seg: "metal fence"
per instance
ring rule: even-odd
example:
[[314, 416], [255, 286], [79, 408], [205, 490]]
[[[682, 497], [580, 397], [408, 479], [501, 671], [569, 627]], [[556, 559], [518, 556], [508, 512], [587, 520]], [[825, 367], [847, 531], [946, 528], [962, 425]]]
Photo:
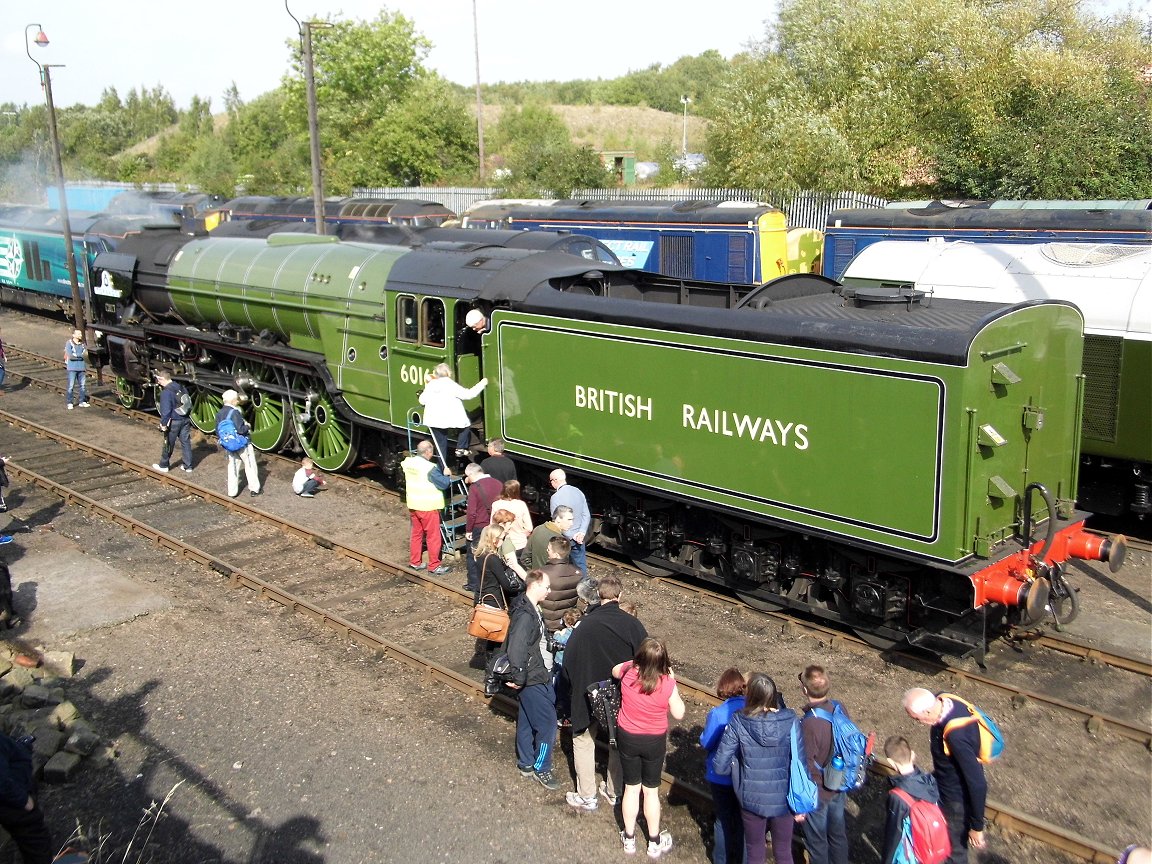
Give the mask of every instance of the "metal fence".
[[[785, 192], [759, 189], [693, 188], [663, 188], [639, 190], [601, 189], [574, 190], [573, 198], [587, 200], [614, 200], [629, 201], [652, 200], [731, 200], [761, 202], [775, 206], [787, 213], [788, 226], [824, 229], [828, 214], [835, 209], [883, 207], [888, 199], [854, 192]], [[436, 187], [408, 187], [374, 188], [355, 188], [352, 195], [360, 197], [434, 200], [460, 215], [478, 201], [499, 198], [502, 190], [498, 188]]]

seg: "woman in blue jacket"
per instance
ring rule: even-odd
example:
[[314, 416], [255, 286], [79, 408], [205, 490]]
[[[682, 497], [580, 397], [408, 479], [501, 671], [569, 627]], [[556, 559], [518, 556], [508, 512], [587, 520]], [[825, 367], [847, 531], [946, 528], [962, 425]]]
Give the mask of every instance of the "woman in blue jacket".
[[732, 715], [745, 707], [745, 678], [738, 668], [730, 667], [721, 673], [717, 686], [717, 695], [725, 701], [709, 711], [699, 742], [705, 751], [706, 778], [711, 789], [715, 819], [712, 864], [742, 864], [744, 857], [743, 831], [739, 803], [733, 790], [731, 777], [727, 774], [717, 774], [712, 767], [712, 759]]
[[747, 683], [745, 708], [731, 716], [712, 761], [712, 770], [719, 775], [731, 774], [734, 760], [738, 762], [740, 780], [734, 783], [740, 804], [748, 864], [763, 864], [766, 860], [766, 833], [770, 830], [775, 864], [793, 864], [791, 846], [794, 818], [788, 807], [791, 748], [791, 728], [800, 721], [793, 710], [779, 707], [776, 683], [765, 673], [754, 673]]

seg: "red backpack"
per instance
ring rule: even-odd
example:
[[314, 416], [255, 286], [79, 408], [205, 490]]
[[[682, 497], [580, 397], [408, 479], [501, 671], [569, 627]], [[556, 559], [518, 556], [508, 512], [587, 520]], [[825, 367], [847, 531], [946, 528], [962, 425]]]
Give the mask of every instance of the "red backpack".
[[915, 798], [902, 789], [893, 789], [891, 793], [898, 796], [910, 809], [908, 821], [910, 828], [912, 851], [918, 864], [941, 864], [949, 858], [952, 848], [944, 815], [937, 804], [928, 801]]

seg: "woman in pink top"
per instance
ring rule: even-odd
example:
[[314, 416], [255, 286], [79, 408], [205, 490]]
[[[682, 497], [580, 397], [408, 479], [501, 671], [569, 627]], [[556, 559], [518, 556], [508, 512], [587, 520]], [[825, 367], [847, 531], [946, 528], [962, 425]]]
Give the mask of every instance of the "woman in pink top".
[[[508, 525], [507, 536], [512, 542], [518, 553], [525, 548], [533, 528], [532, 521], [527, 504], [521, 498], [521, 485], [516, 479], [504, 482], [501, 494], [496, 500], [492, 502], [491, 509], [493, 515], [500, 510], [506, 510], [510, 512], [517, 518]], [[541, 566], [547, 562], [539, 562], [533, 566]]]
[[612, 670], [613, 677], [621, 680], [621, 705], [617, 720], [617, 746], [623, 774], [624, 789], [621, 801], [621, 813], [624, 826], [621, 837], [625, 853], [634, 854], [636, 850], [635, 831], [643, 786], [644, 813], [649, 833], [648, 856], [655, 859], [672, 848], [670, 832], [660, 830], [661, 806], [658, 793], [666, 750], [669, 715], [678, 720], [683, 719], [685, 707], [677, 687], [665, 646], [661, 641], [649, 636], [642, 641], [633, 660], [618, 664]]

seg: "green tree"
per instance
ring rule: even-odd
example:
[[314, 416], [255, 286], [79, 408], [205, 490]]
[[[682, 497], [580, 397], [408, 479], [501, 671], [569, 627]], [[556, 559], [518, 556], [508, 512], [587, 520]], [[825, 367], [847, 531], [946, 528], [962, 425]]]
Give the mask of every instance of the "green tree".
[[595, 151], [588, 147], [578, 147], [572, 143], [569, 132], [562, 119], [549, 108], [533, 102], [520, 109], [508, 108], [504, 111], [494, 133], [494, 145], [503, 156], [504, 193], [511, 197], [535, 197], [541, 195], [569, 197], [575, 188], [603, 188], [614, 184], [614, 179]]
[[[405, 185], [462, 180], [476, 176], [476, 124], [469, 110], [472, 94], [431, 74], [422, 66], [431, 45], [405, 16], [385, 11], [369, 22], [340, 22], [313, 31], [313, 52], [321, 142], [327, 189], [348, 192], [353, 186]], [[285, 79], [285, 116], [291, 133], [307, 136], [307, 113], [302, 61], [298, 46], [292, 46], [296, 74]]]
[[[956, 190], [1039, 194], [1040, 189], [1087, 189], [1074, 176], [1078, 166], [1090, 165], [1094, 176], [1113, 178], [1092, 186], [1101, 192], [1126, 188], [1119, 177], [1147, 177], [1147, 100], [1135, 90], [1135, 76], [1150, 62], [1148, 44], [1131, 18], [1099, 19], [1079, 0], [1011, 0], [995, 4], [972, 0], [785, 0], [778, 19], [749, 59], [735, 65], [712, 110], [713, 126], [709, 139], [710, 177], [724, 176], [741, 185], [795, 185], [829, 189], [845, 187], [895, 196], [914, 186], [941, 193]], [[1093, 132], [1066, 136], [1059, 147], [1049, 146], [1061, 127]], [[1135, 136], [1140, 153], [1125, 144]], [[1064, 110], [1081, 112], [1070, 120]]]

